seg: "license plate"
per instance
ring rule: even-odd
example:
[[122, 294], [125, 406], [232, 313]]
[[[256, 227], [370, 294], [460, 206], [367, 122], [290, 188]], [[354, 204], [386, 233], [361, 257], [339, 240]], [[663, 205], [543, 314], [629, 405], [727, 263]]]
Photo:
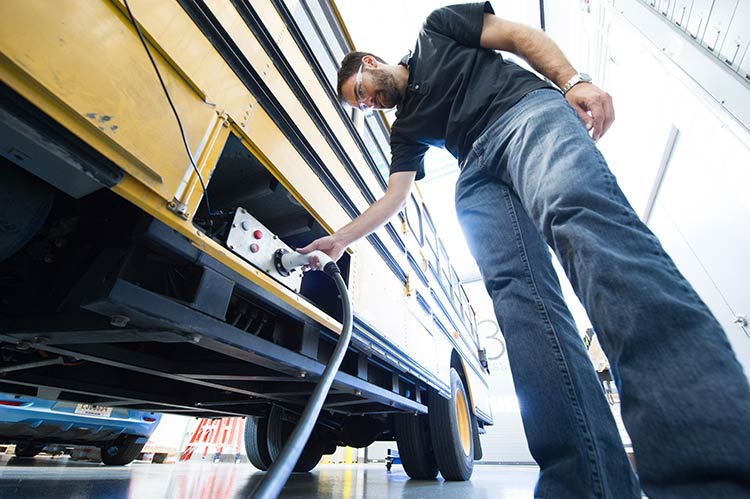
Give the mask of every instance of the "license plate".
[[75, 411], [76, 414], [107, 417], [111, 415], [112, 409], [111, 407], [100, 406], [87, 404], [77, 404]]

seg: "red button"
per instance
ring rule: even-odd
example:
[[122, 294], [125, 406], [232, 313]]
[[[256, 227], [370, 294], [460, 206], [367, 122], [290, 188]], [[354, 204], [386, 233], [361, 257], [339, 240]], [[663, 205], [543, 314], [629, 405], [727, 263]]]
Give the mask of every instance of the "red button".
[[256, 240], [257, 238], [258, 240], [262, 239], [263, 235], [262, 231], [260, 230], [256, 230], [252, 233]]
[[260, 248], [258, 244], [253, 243], [253, 244], [250, 245], [250, 250], [252, 253], [256, 253], [258, 252]]

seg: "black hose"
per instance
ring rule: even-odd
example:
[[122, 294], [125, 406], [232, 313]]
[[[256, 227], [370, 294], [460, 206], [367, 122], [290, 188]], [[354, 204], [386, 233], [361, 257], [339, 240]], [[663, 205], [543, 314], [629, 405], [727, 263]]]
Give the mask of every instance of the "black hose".
[[323, 269], [335, 282], [341, 298], [343, 307], [343, 323], [341, 335], [334, 351], [319, 381], [314, 390], [300, 419], [277, 459], [273, 462], [264, 478], [251, 495], [256, 499], [276, 498], [285, 484], [304, 448], [313, 430], [326, 397], [346, 353], [352, 333], [352, 313], [350, 300], [346, 286], [339, 269], [334, 262], [328, 262]]

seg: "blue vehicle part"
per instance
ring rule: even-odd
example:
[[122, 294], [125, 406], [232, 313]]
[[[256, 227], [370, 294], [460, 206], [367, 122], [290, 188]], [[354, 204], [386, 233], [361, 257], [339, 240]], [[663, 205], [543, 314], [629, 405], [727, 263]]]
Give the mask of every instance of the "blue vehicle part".
[[395, 464], [402, 464], [402, 462], [398, 450], [392, 449], [387, 449], [387, 454], [385, 459], [386, 467], [387, 471], [391, 471], [392, 465]]
[[161, 418], [161, 414], [115, 407], [109, 407], [104, 411], [100, 408], [64, 401], [49, 400], [23, 396], [0, 393], [0, 441], [13, 442], [27, 442], [60, 443], [86, 445], [98, 445], [115, 440], [121, 436], [134, 436], [138, 443], [145, 443], [156, 428]]

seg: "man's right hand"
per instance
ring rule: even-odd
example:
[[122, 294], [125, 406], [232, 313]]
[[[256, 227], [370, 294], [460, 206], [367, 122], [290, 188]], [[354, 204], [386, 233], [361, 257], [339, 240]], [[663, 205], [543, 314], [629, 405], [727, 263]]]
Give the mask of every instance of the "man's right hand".
[[347, 245], [338, 240], [335, 234], [329, 236], [325, 236], [314, 241], [305, 247], [296, 249], [300, 254], [306, 254], [315, 250], [319, 250], [327, 254], [334, 262], [339, 260], [347, 248]]
[[605, 134], [615, 119], [614, 110], [611, 96], [593, 84], [587, 83], [579, 83], [571, 88], [565, 95], [566, 100], [572, 106], [591, 133], [594, 141], [598, 141], [600, 137]]

